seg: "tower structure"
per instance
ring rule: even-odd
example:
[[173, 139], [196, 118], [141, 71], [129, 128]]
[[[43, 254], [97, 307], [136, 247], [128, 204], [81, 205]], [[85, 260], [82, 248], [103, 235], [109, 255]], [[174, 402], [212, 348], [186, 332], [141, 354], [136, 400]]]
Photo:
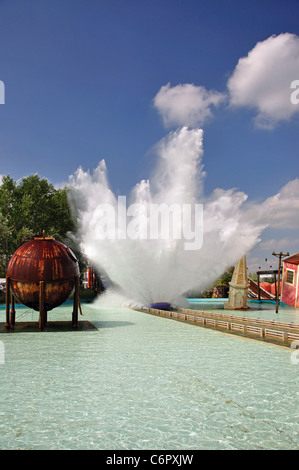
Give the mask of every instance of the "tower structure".
[[243, 256], [236, 264], [230, 284], [228, 302], [224, 303], [224, 308], [227, 309], [243, 310], [248, 308], [247, 303], [248, 291], [249, 283], [248, 279], [247, 272], [246, 256]]

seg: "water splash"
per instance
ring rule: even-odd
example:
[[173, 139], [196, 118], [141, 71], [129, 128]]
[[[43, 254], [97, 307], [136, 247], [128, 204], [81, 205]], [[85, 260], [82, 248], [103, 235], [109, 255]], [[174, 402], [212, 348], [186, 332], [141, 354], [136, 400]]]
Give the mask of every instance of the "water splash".
[[186, 250], [184, 240], [171, 236], [167, 238], [151, 239], [142, 235], [134, 239], [127, 237], [119, 226], [117, 236], [99, 236], [106, 216], [106, 230], [108, 235], [111, 220], [103, 212], [103, 207], [113, 207], [116, 217], [120, 216], [120, 208], [118, 200], [109, 187], [105, 160], [101, 161], [93, 173], [85, 172], [81, 167], [70, 179], [70, 184], [73, 189], [71, 200], [75, 206], [78, 216], [78, 237], [83, 252], [97, 270], [107, 275], [114, 285], [113, 289], [118, 303], [122, 297], [144, 305], [159, 302], [179, 303], [185, 292], [192, 289], [203, 289], [207, 287], [256, 244], [264, 227], [248, 215], [248, 210], [245, 206], [247, 195], [240, 191], [217, 189], [208, 197], [204, 197], [203, 144], [203, 131], [199, 129], [191, 129], [184, 127], [171, 133], [157, 145], [158, 162], [150, 180], [142, 180], [132, 190], [129, 203], [143, 206], [146, 210], [137, 212], [134, 219], [139, 235], [145, 232], [148, 221], [148, 208], [153, 204], [190, 204], [193, 208], [197, 204], [203, 204], [203, 246], [197, 250]]

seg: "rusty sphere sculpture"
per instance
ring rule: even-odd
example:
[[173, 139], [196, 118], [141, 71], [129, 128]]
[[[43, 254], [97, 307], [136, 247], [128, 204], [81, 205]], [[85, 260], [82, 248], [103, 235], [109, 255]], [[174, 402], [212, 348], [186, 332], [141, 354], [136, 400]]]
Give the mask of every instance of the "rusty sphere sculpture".
[[40, 293], [39, 286], [40, 281], [44, 281], [45, 285], [44, 298], [44, 309], [48, 311], [60, 305], [67, 300], [73, 291], [75, 286], [75, 281], [79, 274], [79, 266], [76, 257], [69, 247], [51, 237], [44, 237], [35, 237], [21, 245], [12, 256], [9, 262], [6, 275], [10, 278], [10, 285], [13, 293], [17, 300], [28, 307], [38, 311], [39, 309], [39, 297]]

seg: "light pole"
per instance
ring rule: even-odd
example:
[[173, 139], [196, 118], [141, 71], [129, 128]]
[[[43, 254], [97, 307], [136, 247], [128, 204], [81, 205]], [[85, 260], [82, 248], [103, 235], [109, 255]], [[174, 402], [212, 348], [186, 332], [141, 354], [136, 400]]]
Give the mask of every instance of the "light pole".
[[285, 254], [281, 253], [283, 252], [277, 253], [276, 254], [273, 250], [272, 255], [277, 257], [279, 258], [278, 277], [278, 282], [276, 300], [276, 313], [278, 313], [279, 302], [280, 290], [280, 282], [281, 266], [281, 262], [282, 258], [289, 256], [289, 252], [288, 252]]

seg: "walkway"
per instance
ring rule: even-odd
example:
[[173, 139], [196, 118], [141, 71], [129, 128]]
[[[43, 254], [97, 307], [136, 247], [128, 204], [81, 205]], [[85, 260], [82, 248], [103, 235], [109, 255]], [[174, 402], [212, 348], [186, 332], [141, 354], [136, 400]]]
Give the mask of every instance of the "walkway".
[[140, 311], [151, 314], [189, 323], [198, 326], [217, 329], [228, 333], [240, 335], [281, 345], [294, 348], [299, 347], [299, 324], [280, 322], [273, 320], [267, 320], [256, 318], [252, 318], [225, 313], [217, 313], [180, 308], [175, 311], [169, 311], [143, 307]]

